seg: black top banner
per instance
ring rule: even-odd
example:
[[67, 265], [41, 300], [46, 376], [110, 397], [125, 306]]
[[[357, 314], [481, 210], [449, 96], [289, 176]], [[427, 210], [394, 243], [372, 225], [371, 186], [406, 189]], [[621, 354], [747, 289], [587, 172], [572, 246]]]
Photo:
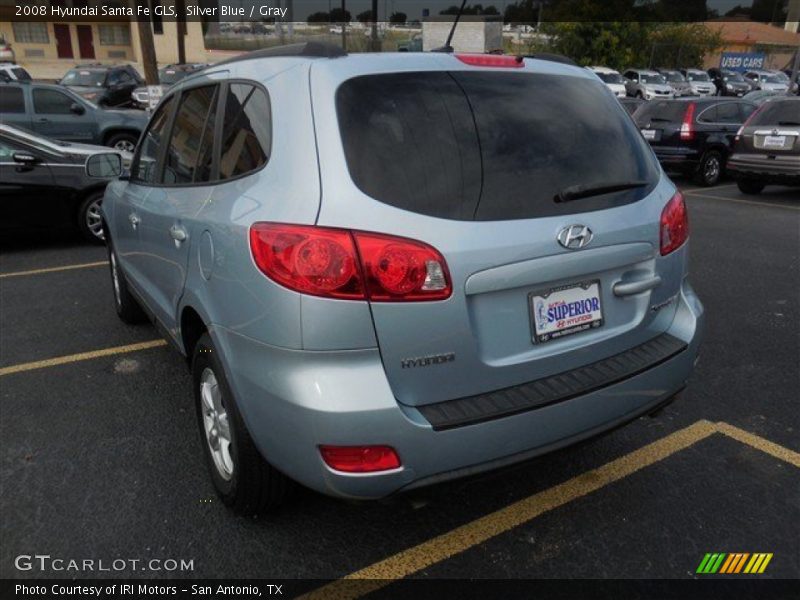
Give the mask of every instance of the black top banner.
[[[459, 11], [461, 0], [129, 0], [0, 0], [0, 21], [146, 21], [165, 19], [212, 22], [267, 22], [344, 23], [385, 22], [414, 25], [426, 20], [452, 20]], [[531, 24], [574, 21], [699, 22], [711, 20], [730, 21], [750, 20], [777, 24], [800, 18], [795, 12], [800, 11], [791, 0], [485, 0], [481, 2], [466, 2], [463, 19], [497, 20], [513, 24]]]

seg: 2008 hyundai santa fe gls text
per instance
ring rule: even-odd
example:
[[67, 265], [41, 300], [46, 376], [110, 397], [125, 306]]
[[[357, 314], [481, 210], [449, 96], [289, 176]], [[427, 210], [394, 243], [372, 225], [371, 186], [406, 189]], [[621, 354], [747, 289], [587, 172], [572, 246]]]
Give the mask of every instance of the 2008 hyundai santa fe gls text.
[[162, 100], [138, 146], [129, 176], [109, 184], [103, 205], [117, 313], [126, 323], [149, 316], [190, 360], [199, 424], [214, 486], [227, 504], [244, 513], [269, 510], [287, 499], [292, 480], [329, 495], [353, 498], [374, 498], [516, 462], [590, 437], [654, 410], [683, 390], [697, 357], [704, 311], [687, 278], [687, 207], [627, 114], [593, 72], [550, 60], [437, 53], [348, 55], [332, 47], [307, 44], [252, 53], [208, 68], [184, 79]]

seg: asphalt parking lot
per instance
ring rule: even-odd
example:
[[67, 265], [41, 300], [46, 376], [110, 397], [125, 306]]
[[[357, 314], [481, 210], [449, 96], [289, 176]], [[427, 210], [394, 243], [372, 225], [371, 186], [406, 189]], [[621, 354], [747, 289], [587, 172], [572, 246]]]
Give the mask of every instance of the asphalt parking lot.
[[118, 572], [113, 575], [149, 576], [337, 579], [353, 574], [382, 580], [375, 585], [403, 576], [438, 578], [691, 578], [706, 552], [773, 553], [763, 578], [800, 578], [800, 418], [797, 402], [800, 379], [800, 196], [795, 189], [771, 187], [758, 197], [743, 196], [732, 183], [700, 190], [688, 181], [678, 181], [688, 197], [692, 232], [690, 277], [708, 312], [707, 331], [698, 366], [685, 396], [655, 417], [643, 418], [605, 437], [502, 471], [374, 503], [348, 503], [301, 490], [292, 506], [275, 515], [254, 519], [236, 517], [217, 501], [203, 464], [186, 363], [162, 342], [152, 326], [125, 327], [114, 314], [104, 248], [84, 245], [71, 237], [5, 240], [0, 248], [0, 441], [0, 578], [64, 575], [18, 571], [13, 560], [20, 554], [43, 553], [66, 558], [169, 558], [194, 560], [192, 572]]

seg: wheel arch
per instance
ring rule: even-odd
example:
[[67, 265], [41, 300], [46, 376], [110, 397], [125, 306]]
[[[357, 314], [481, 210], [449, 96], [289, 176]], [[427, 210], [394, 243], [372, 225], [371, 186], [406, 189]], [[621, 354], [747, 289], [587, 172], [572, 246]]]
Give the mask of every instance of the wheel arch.
[[206, 323], [197, 310], [190, 305], [182, 307], [180, 318], [180, 338], [183, 352], [188, 360], [191, 360], [196, 345], [201, 336], [209, 330]]
[[114, 136], [120, 134], [130, 134], [136, 138], [138, 144], [138, 140], [142, 132], [132, 127], [120, 126], [113, 126], [103, 131], [101, 137], [103, 146], [107, 145], [110, 139]]

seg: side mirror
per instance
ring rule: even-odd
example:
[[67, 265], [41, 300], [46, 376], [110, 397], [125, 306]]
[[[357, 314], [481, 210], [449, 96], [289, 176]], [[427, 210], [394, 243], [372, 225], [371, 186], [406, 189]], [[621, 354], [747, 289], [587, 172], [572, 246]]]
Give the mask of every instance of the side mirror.
[[12, 155], [12, 159], [16, 162], [22, 165], [29, 166], [29, 167], [41, 162], [41, 159], [31, 154], [24, 152], [16, 152]]
[[94, 178], [102, 178], [106, 179], [119, 177], [122, 172], [122, 161], [120, 155], [116, 153], [101, 153], [92, 155], [87, 159], [85, 168], [87, 176]]
[[71, 112], [77, 115], [83, 115], [85, 112], [85, 107], [80, 104], [76, 102], [75, 102], [71, 104], [70, 109]]

